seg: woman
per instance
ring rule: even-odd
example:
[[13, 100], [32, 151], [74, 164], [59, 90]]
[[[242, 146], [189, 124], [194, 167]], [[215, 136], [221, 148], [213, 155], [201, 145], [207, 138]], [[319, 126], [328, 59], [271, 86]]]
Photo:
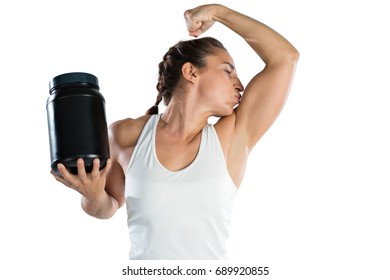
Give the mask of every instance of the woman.
[[[95, 158], [93, 171], [86, 174], [82, 158], [77, 161], [78, 175], [71, 175], [61, 163], [58, 167], [63, 178], [55, 176], [57, 180], [82, 194], [82, 208], [90, 215], [101, 219], [109, 218], [126, 202], [131, 243], [130, 259], [226, 259], [225, 242], [228, 236], [228, 228], [236, 192], [242, 182], [249, 153], [258, 141], [276, 119], [286, 100], [292, 81], [299, 55], [296, 49], [283, 37], [262, 23], [222, 5], [201, 5], [184, 13], [189, 35], [196, 37], [204, 33], [217, 21], [240, 35], [265, 63], [265, 67], [248, 84], [243, 95], [244, 88], [237, 76], [233, 60], [219, 41], [208, 37], [180, 42], [168, 50], [159, 66], [158, 94], [155, 105], [146, 114], [136, 119], [127, 119], [114, 122], [109, 128], [111, 158], [104, 169], [99, 171], [99, 160]], [[167, 107], [163, 114], [158, 114], [158, 105], [162, 99]], [[220, 117], [214, 125], [207, 123], [210, 116]]]

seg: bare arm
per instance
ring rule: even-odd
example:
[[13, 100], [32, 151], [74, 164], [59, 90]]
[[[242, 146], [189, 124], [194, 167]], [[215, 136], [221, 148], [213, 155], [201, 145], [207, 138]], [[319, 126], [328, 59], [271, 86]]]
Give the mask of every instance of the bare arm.
[[122, 169], [117, 159], [118, 150], [116, 146], [111, 128], [110, 129], [110, 147], [111, 159], [108, 160], [105, 168], [99, 171], [99, 159], [94, 159], [93, 164], [93, 169], [91, 173], [86, 173], [83, 160], [79, 158], [77, 162], [78, 174], [76, 175], [71, 174], [61, 163], [58, 167], [62, 177], [56, 176], [52, 171], [52, 173], [56, 180], [64, 184], [64, 185], [77, 191], [82, 195], [81, 202], [81, 206], [86, 213], [94, 217], [101, 219], [106, 219], [112, 217], [116, 212], [124, 203], [124, 177]]
[[298, 51], [282, 36], [266, 25], [254, 19], [221, 5], [212, 4], [200, 6], [185, 12], [185, 17], [189, 34], [196, 37], [206, 31], [217, 21], [234, 31], [243, 38], [265, 64], [265, 68], [259, 62], [259, 71], [248, 84], [243, 94], [240, 105], [236, 107], [232, 115], [221, 118], [215, 125], [224, 153], [229, 172], [237, 187], [242, 181], [249, 152], [274, 122], [284, 105], [290, 89], [299, 55]]
[[118, 208], [118, 201], [105, 190], [106, 180], [107, 175], [111, 167], [111, 160], [108, 160], [106, 166], [103, 170], [99, 171], [99, 159], [94, 159], [93, 164], [93, 169], [91, 173], [86, 173], [84, 163], [82, 159], [78, 159], [77, 163], [78, 173], [77, 175], [73, 175], [66, 169], [64, 165], [61, 164], [57, 165], [62, 177], [57, 176], [53, 173], [52, 173], [56, 180], [62, 183], [66, 186], [77, 191], [82, 195], [81, 204], [84, 211], [88, 214], [94, 217], [103, 219], [110, 218], [115, 213]]
[[221, 16], [217, 13], [215, 17], [216, 19], [230, 28], [244, 38], [245, 40], [266, 64], [265, 68], [261, 72], [254, 76], [247, 86], [243, 96], [242, 100], [235, 113], [236, 117], [236, 125], [235, 130], [238, 134], [247, 136], [246, 141], [247, 147], [251, 149], [272, 124], [279, 114], [283, 107], [287, 98], [293, 78], [299, 55], [296, 49], [282, 36], [264, 24], [251, 18], [228, 9], [221, 9]]
[[229, 117], [225, 120], [221, 119], [221, 125], [225, 126], [227, 122], [234, 124], [233, 136], [237, 135], [241, 138], [239, 141], [240, 145], [246, 145], [246, 148], [251, 149], [272, 124], [279, 114], [287, 98], [294, 74], [295, 69], [299, 56], [298, 51], [286, 39], [266, 25], [254, 19], [235, 11], [221, 5], [204, 5], [194, 9], [186, 11], [187, 25], [190, 35], [198, 36], [211, 27], [215, 21], [220, 22], [241, 36], [258, 55], [263, 60], [266, 65], [258, 74], [254, 76], [247, 86], [244, 93], [240, 104], [233, 115]]

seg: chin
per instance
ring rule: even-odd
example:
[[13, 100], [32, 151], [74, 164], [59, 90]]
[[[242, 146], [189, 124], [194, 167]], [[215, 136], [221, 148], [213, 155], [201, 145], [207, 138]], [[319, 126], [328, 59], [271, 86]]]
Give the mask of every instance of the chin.
[[227, 110], [223, 112], [220, 112], [214, 115], [217, 117], [226, 117], [232, 115], [234, 111], [232, 107], [230, 110]]

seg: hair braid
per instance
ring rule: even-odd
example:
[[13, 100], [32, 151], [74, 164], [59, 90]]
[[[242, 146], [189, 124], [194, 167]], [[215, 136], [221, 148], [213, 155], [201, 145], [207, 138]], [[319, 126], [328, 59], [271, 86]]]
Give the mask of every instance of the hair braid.
[[180, 41], [169, 49], [158, 66], [158, 82], [156, 86], [158, 92], [155, 104], [145, 113], [150, 115], [159, 113], [158, 106], [163, 99], [164, 105], [168, 105], [172, 97], [172, 94], [181, 77], [181, 69], [184, 63], [188, 62], [192, 63], [195, 67], [202, 68], [206, 66], [206, 57], [213, 54], [216, 48], [226, 50], [222, 44], [217, 40], [211, 37], [203, 37], [203, 38], [184, 41]]

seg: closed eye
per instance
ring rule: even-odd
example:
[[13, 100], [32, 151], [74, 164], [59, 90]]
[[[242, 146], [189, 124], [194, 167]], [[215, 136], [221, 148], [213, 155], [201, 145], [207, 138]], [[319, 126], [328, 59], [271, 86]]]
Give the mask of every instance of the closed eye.
[[235, 69], [234, 65], [229, 62], [224, 62], [222, 63], [226, 66], [224, 68], [226, 69], [224, 70], [228, 75], [229, 77], [234, 71], [235, 73]]

